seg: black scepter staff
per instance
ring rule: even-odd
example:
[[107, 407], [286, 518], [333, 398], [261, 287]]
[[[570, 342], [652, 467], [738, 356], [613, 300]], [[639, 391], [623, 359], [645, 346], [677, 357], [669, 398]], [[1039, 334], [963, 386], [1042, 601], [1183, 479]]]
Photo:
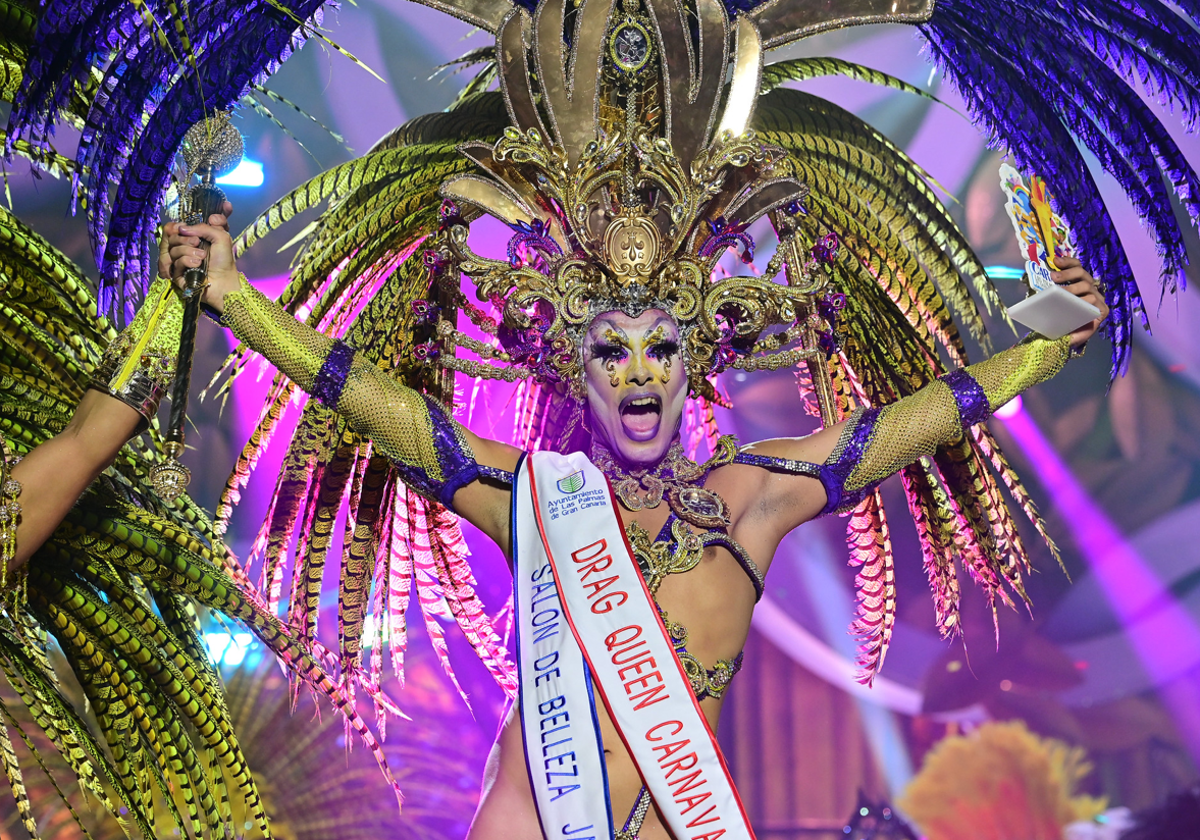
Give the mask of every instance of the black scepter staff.
[[[196, 331], [204, 289], [207, 284], [207, 254], [209, 243], [201, 239], [200, 248], [207, 253], [200, 266], [185, 271], [182, 291], [184, 310], [175, 376], [171, 393], [171, 406], [164, 447], [168, 460], [151, 468], [150, 480], [157, 493], [167, 501], [173, 501], [185, 491], [190, 481], [190, 471], [179, 460], [184, 451], [185, 426]], [[216, 179], [232, 171], [242, 159], [244, 147], [243, 138], [226, 112], [219, 112], [193, 126], [185, 135], [181, 151], [188, 173], [185, 184], [195, 175], [201, 180], [180, 197], [179, 218], [187, 225], [206, 223], [209, 217], [222, 211], [226, 196], [216, 184]]]

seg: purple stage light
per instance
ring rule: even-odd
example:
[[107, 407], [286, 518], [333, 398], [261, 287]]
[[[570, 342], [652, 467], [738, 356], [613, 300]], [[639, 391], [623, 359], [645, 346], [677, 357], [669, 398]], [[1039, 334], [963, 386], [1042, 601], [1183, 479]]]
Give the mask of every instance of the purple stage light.
[[1022, 449], [1054, 503], [1062, 513], [1065, 524], [1123, 628], [1146, 673], [1161, 690], [1161, 694], [1194, 761], [1200, 762], [1200, 709], [1193, 680], [1181, 679], [1180, 661], [1191, 661], [1183, 654], [1200, 648], [1200, 628], [1077, 480], [1027, 412], [1021, 409], [1019, 398], [995, 413]]

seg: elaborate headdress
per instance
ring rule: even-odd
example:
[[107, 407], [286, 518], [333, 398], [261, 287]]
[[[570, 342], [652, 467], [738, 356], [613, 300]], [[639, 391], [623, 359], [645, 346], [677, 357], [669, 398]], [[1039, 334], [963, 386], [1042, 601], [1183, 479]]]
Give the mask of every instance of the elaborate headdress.
[[[757, 26], [742, 18], [732, 29], [718, 0], [702, 0], [695, 6], [696, 30], [690, 37], [685, 9], [670, 0], [586, 0], [567, 13], [563, 0], [545, 0], [533, 16], [514, 9], [499, 27], [497, 60], [503, 95], [514, 123], [494, 145], [466, 144], [461, 148], [484, 172], [451, 178], [440, 191], [458, 204], [486, 211], [514, 228], [506, 260], [488, 259], [470, 251], [464, 218], [451, 211], [428, 259], [440, 271], [456, 268], [474, 282], [480, 299], [495, 303], [500, 316], [497, 332], [506, 361], [537, 374], [541, 382], [564, 382], [581, 396], [581, 332], [598, 312], [620, 310], [635, 315], [650, 307], [672, 314], [684, 337], [686, 368], [693, 393], [713, 398], [709, 376], [733, 364], [768, 364], [756, 351], [776, 350], [799, 335], [816, 293], [827, 285], [815, 259], [805, 253], [797, 261], [791, 217], [803, 213], [808, 188], [795, 174], [783, 149], [761, 142], [748, 127], [760, 81], [762, 48]], [[763, 277], [713, 278], [716, 263], [729, 246], [739, 246], [748, 262], [755, 247], [745, 229], [768, 212], [776, 215], [785, 242]], [[443, 364], [478, 375], [504, 375], [444, 355]], [[778, 325], [788, 334], [760, 341], [767, 329]]]

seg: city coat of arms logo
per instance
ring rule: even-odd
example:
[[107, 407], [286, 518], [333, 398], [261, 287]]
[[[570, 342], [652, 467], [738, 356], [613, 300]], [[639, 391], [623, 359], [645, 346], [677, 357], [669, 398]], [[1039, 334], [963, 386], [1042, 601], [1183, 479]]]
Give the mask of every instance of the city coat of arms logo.
[[557, 481], [557, 486], [560, 491], [565, 494], [574, 494], [583, 488], [585, 484], [585, 478], [581, 469], [562, 478]]

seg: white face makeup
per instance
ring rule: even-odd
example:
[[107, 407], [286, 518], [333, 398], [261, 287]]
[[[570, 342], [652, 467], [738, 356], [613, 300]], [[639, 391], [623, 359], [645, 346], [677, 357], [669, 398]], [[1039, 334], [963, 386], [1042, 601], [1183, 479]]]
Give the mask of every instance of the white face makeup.
[[651, 466], [663, 458], [678, 432], [687, 395], [687, 378], [683, 368], [680, 334], [673, 320], [661, 310], [649, 310], [634, 318], [620, 312], [610, 312], [598, 316], [589, 327], [584, 343], [585, 376], [591, 430], [620, 460], [631, 466]]

